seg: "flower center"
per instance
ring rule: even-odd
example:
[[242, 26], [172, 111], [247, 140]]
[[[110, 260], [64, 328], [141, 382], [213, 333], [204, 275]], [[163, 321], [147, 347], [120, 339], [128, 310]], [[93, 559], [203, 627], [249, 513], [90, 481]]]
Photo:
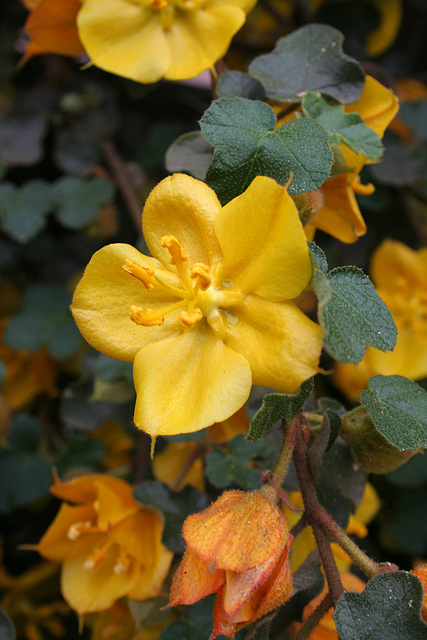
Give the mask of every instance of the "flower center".
[[175, 236], [164, 236], [161, 240], [161, 246], [166, 247], [171, 256], [170, 263], [175, 266], [182, 286], [176, 287], [168, 283], [150, 267], [144, 267], [128, 259], [123, 266], [124, 270], [141, 281], [148, 292], [154, 291], [157, 287], [177, 298], [176, 302], [168, 306], [155, 311], [149, 308], [145, 310], [135, 305], [131, 306], [129, 315], [132, 321], [141, 326], [159, 326], [164, 324], [165, 316], [172, 312], [182, 308], [176, 319], [183, 328], [192, 328], [205, 317], [214, 331], [219, 332], [223, 331], [223, 319], [220, 313], [220, 309], [236, 303], [242, 298], [239, 294], [231, 291], [224, 291], [215, 285], [215, 275], [205, 263], [193, 263], [190, 268], [187, 263], [189, 258]]
[[[93, 548], [90, 554], [86, 559], [84, 563], [84, 569], [91, 570], [98, 566], [105, 558], [112, 546], [116, 544], [113, 540], [107, 537], [105, 541], [101, 546]], [[99, 528], [90, 521], [83, 521], [72, 524], [67, 531], [68, 540], [75, 541], [84, 535], [99, 534], [100, 532]], [[132, 562], [132, 558], [123, 548], [119, 547], [113, 570], [118, 576], [129, 571]]]

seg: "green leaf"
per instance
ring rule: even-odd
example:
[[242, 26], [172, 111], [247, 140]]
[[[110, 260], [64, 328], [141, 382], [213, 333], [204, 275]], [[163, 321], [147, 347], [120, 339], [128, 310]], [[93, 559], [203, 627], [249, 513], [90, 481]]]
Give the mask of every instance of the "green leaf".
[[345, 593], [338, 602], [333, 616], [339, 636], [343, 640], [400, 640], [427, 640], [427, 626], [422, 620], [420, 616], [423, 594], [423, 589], [419, 580], [410, 573], [402, 571], [379, 574], [370, 580], [362, 593]]
[[322, 126], [307, 118], [295, 119], [276, 129], [276, 116], [272, 108], [266, 103], [239, 98], [215, 100], [203, 116], [200, 122], [202, 134], [206, 141], [214, 147], [214, 157], [207, 172], [206, 181], [216, 192], [223, 205], [243, 192], [257, 175], [264, 175], [275, 179], [279, 184], [284, 185], [293, 177], [288, 191], [293, 194], [298, 194], [319, 188], [328, 177], [333, 163], [333, 155], [328, 144], [328, 135]]
[[[349, 266], [336, 268], [329, 272], [328, 277], [331, 288], [331, 297], [325, 304], [325, 295], [322, 287], [320, 294], [318, 316], [321, 325], [324, 331], [324, 345], [326, 350], [337, 360], [343, 363], [358, 363], [363, 357], [367, 346], [372, 346], [383, 351], [391, 350], [395, 346], [397, 331], [391, 313], [375, 290], [369, 278], [358, 268]], [[316, 294], [316, 284], [313, 280], [314, 289]]]
[[185, 549], [185, 543], [181, 532], [183, 522], [189, 515], [206, 507], [206, 497], [200, 492], [192, 487], [187, 486], [178, 493], [171, 490], [168, 486], [163, 483], [152, 480], [148, 480], [136, 486], [133, 495], [137, 501], [146, 506], [150, 506], [158, 511], [163, 515], [165, 522], [162, 541], [168, 548], [177, 553], [183, 553]]
[[315, 293], [318, 300], [319, 308], [326, 306], [332, 295], [332, 289], [327, 276], [328, 266], [325, 254], [315, 243], [308, 241], [310, 258], [312, 265], [312, 275], [311, 282]]
[[252, 441], [260, 438], [280, 420], [283, 419], [290, 423], [294, 418], [297, 412], [301, 409], [311, 393], [313, 389], [314, 384], [313, 377], [302, 384], [299, 390], [294, 394], [286, 394], [276, 393], [264, 395], [262, 405], [251, 421], [247, 439]]
[[200, 180], [204, 180], [209, 165], [212, 160], [213, 154], [211, 146], [203, 139], [200, 132], [196, 131], [183, 134], [176, 139], [167, 150], [165, 158], [165, 164], [166, 168], [170, 173], [179, 172], [185, 172]]
[[6, 115], [0, 118], [0, 161], [10, 165], [18, 165], [29, 166], [38, 162], [41, 158], [43, 154], [43, 139], [46, 133], [48, 124], [48, 112], [37, 106], [32, 106], [23, 103], [19, 103], [14, 105], [13, 109]]
[[414, 455], [405, 465], [387, 474], [387, 480], [395, 486], [405, 488], [411, 488], [411, 489], [420, 487], [427, 483], [427, 456], [424, 454]]
[[249, 466], [249, 461], [255, 458], [266, 458], [271, 452], [271, 444], [263, 439], [256, 442], [249, 442], [242, 434], [238, 434], [230, 443], [228, 453], [218, 449], [214, 450], [206, 456], [206, 476], [210, 483], [219, 488], [223, 488], [228, 486], [234, 482], [245, 490], [251, 490], [259, 487], [261, 480], [261, 469], [251, 469]]
[[389, 508], [379, 519], [382, 527], [381, 537], [385, 542], [390, 541], [393, 553], [398, 552], [402, 552], [412, 557], [424, 557], [427, 541], [427, 494], [425, 486], [416, 489], [406, 490], [400, 490], [393, 498], [392, 509]]
[[230, 71], [221, 75], [218, 81], [216, 92], [219, 98], [226, 98], [241, 97], [253, 100], [264, 100], [265, 96], [265, 91], [262, 84], [248, 74], [238, 71]]
[[45, 459], [40, 456], [29, 453], [25, 453], [10, 451], [5, 451], [0, 456], [0, 485], [2, 489], [0, 493], [0, 513], [6, 513], [14, 509], [23, 507], [38, 499], [47, 495], [52, 482], [52, 475], [50, 465]]
[[278, 40], [273, 52], [256, 58], [249, 67], [249, 73], [264, 85], [268, 98], [281, 102], [299, 102], [306, 93], [312, 91], [319, 92], [345, 104], [351, 103], [357, 100], [363, 88], [365, 76], [363, 69], [357, 62], [342, 52], [343, 34], [329, 25], [312, 24], [301, 28]]
[[378, 432], [391, 444], [400, 450], [415, 449], [419, 447], [427, 447], [427, 392], [416, 383], [404, 377], [396, 375], [386, 376], [378, 375], [369, 379], [369, 390], [361, 391], [361, 401]]
[[186, 622], [177, 621], [163, 629], [158, 639], [159, 640], [177, 640], [178, 638], [182, 640], [206, 640], [207, 636], [193, 626]]
[[332, 445], [338, 436], [341, 426], [341, 420], [338, 414], [329, 410], [324, 413], [322, 428], [320, 432], [316, 434], [307, 452], [309, 465], [313, 475], [316, 476], [318, 467], [321, 465], [325, 452], [330, 449]]
[[102, 470], [102, 462], [108, 453], [108, 448], [100, 439], [80, 434], [76, 434], [66, 442], [66, 446], [55, 461], [55, 467], [61, 477], [66, 475], [67, 471], [74, 468], [98, 470]]
[[0, 218], [1, 228], [11, 237], [15, 240], [21, 243], [27, 242], [37, 235], [44, 227], [46, 222], [45, 219], [52, 207], [51, 192], [49, 184], [42, 180], [30, 180], [21, 187], [15, 187], [14, 185], [7, 183], [0, 185]]
[[52, 188], [52, 195], [57, 211], [56, 215], [59, 221], [66, 227], [72, 229], [81, 229], [86, 227], [95, 220], [102, 205], [112, 200], [114, 189], [111, 183], [106, 179], [99, 177], [82, 179], [77, 177], [67, 176], [58, 180]]
[[10, 428], [7, 434], [7, 441], [11, 449], [12, 449], [16, 452], [29, 453], [34, 453], [39, 447], [42, 431], [40, 422], [35, 418], [29, 414], [19, 414], [12, 419]]
[[359, 113], [345, 113], [343, 105], [330, 105], [326, 100], [316, 93], [310, 92], [302, 98], [302, 109], [306, 116], [316, 121], [324, 127], [331, 136], [338, 136], [342, 143], [358, 154], [362, 154], [367, 157], [372, 161], [378, 159], [382, 155], [383, 147], [381, 140], [377, 133], [372, 129], [366, 125]]
[[4, 611], [0, 609], [0, 636], [1, 640], [15, 640], [16, 636], [15, 630], [13, 625], [9, 617]]
[[42, 285], [37, 285], [26, 292], [23, 299], [23, 309], [11, 319], [7, 326], [4, 337], [4, 341], [7, 346], [18, 349], [23, 349], [33, 352], [45, 345], [53, 357], [60, 360], [67, 358], [74, 354], [81, 345], [83, 340], [76, 326], [69, 310], [71, 297], [67, 290], [58, 286], [49, 287]]
[[166, 606], [169, 602], [169, 597], [161, 595], [156, 597], [141, 601], [139, 600], [128, 599], [128, 603], [131, 614], [136, 624], [137, 628], [139, 628], [143, 625], [148, 626], [153, 626], [161, 624], [167, 619], [170, 614], [170, 610], [161, 610], [161, 608]]
[[125, 380], [129, 382], [133, 382], [133, 364], [128, 362], [124, 362], [108, 356], [104, 354], [99, 354], [96, 361], [95, 368], [96, 377], [97, 376], [107, 382], [116, 382], [120, 380]]

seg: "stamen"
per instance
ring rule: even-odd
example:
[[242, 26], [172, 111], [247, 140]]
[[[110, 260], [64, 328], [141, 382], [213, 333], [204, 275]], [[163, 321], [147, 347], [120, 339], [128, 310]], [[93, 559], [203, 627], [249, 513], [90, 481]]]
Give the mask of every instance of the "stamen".
[[192, 327], [203, 318], [203, 314], [200, 309], [196, 308], [193, 312], [190, 313], [186, 311], [182, 311], [177, 318], [178, 323], [186, 328], [190, 328]]
[[178, 263], [189, 259], [189, 257], [186, 253], [183, 248], [179, 243], [176, 237], [172, 235], [167, 236], [163, 236], [161, 239], [161, 246], [167, 248], [171, 255], [171, 259], [170, 263], [178, 266]]
[[118, 557], [115, 564], [113, 568], [114, 574], [121, 575], [125, 573], [129, 570], [131, 562], [131, 556], [125, 551], [120, 547]]
[[127, 259], [125, 263], [122, 268], [128, 273], [135, 277], [142, 282], [148, 291], [152, 291], [154, 288], [155, 279], [154, 278], [154, 270], [150, 267], [144, 267], [134, 262], [133, 260]]
[[195, 292], [200, 288], [205, 291], [210, 285], [212, 281], [212, 277], [208, 266], [202, 263], [195, 263], [191, 269], [191, 278], [197, 279], [194, 291]]
[[72, 541], [76, 540], [83, 534], [96, 533], [100, 532], [98, 528], [93, 526], [93, 523], [90, 521], [83, 521], [72, 524], [67, 531], [67, 538]]
[[178, 273], [183, 283], [186, 284], [191, 292], [192, 286], [191, 282], [189, 279], [186, 268], [184, 266], [183, 262], [189, 259], [189, 257], [174, 235], [170, 235], [161, 237], [161, 246], [167, 248], [171, 256], [170, 264], [175, 265], [177, 268]]
[[110, 548], [114, 544], [114, 540], [108, 539], [104, 545], [100, 548], [95, 550], [94, 553], [89, 556], [84, 563], [84, 569], [88, 570], [92, 570], [94, 568], [104, 559], [106, 554]]
[[148, 308], [146, 312], [141, 308], [137, 307], [134, 305], [131, 306], [129, 314], [131, 320], [137, 324], [143, 326], [160, 326], [164, 324], [164, 316], [169, 313], [188, 304], [187, 300], [181, 300], [167, 307], [162, 308], [156, 311]]

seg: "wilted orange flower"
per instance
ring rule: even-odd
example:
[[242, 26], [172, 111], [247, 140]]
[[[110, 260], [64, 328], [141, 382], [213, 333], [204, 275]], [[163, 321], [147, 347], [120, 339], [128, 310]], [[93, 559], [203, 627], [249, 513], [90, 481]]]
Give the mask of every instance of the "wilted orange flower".
[[[339, 640], [334, 621], [332, 616], [335, 609], [331, 608], [328, 612], [322, 619], [320, 623], [310, 635], [310, 640]], [[327, 585], [324, 590], [306, 606], [304, 610], [302, 623], [297, 622], [292, 624], [288, 631], [290, 638], [294, 638], [307, 619], [315, 610], [327, 593]], [[341, 580], [346, 591], [361, 593], [366, 585], [360, 578], [350, 573], [340, 573]]]
[[161, 544], [163, 521], [157, 512], [141, 505], [132, 498], [132, 487], [123, 481], [107, 475], [94, 474], [79, 477], [64, 483], [56, 479], [51, 491], [56, 496], [66, 501], [62, 505], [54, 521], [36, 547], [40, 554], [48, 559], [62, 563], [61, 587], [64, 598], [79, 614], [107, 610], [118, 599], [126, 595], [136, 600], [144, 600], [158, 595], [169, 569], [173, 554]]
[[421, 613], [422, 617], [427, 624], [427, 565], [422, 565], [412, 570], [411, 573], [417, 577], [421, 582], [423, 586], [424, 592], [422, 607]]
[[237, 491], [226, 491], [214, 504], [202, 512], [188, 517], [183, 526], [183, 533], [187, 546], [183, 560], [173, 579], [170, 595], [170, 606], [182, 604], [192, 604], [212, 593], [217, 593], [214, 609], [214, 628], [210, 640], [220, 633], [231, 639], [238, 630], [283, 604], [292, 594], [292, 583], [288, 555], [292, 539], [290, 535], [288, 522], [277, 507], [266, 498], [261, 490], [248, 493]]
[[84, 52], [77, 30], [76, 22], [77, 14], [81, 6], [80, 0], [30, 0], [24, 0], [24, 4], [32, 11], [25, 22], [25, 29], [30, 38], [23, 60], [24, 62], [34, 55], [48, 53], [54, 53], [67, 56], [78, 56]]
[[427, 376], [427, 248], [416, 251], [397, 241], [386, 240], [374, 252], [371, 265], [371, 276], [379, 294], [391, 312], [398, 330], [396, 345], [393, 351], [384, 353], [369, 346], [362, 361], [356, 365], [344, 364], [336, 366], [335, 381], [351, 400], [358, 401], [361, 390], [367, 388], [368, 380], [375, 375], [400, 375], [416, 380]]

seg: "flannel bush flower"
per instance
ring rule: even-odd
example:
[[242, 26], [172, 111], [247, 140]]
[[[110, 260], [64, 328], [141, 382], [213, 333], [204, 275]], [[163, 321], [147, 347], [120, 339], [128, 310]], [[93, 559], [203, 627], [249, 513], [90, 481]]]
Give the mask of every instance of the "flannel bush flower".
[[143, 213], [144, 236], [153, 257], [145, 256], [129, 245], [117, 244], [104, 247], [93, 256], [74, 294], [72, 312], [81, 332], [90, 344], [111, 357], [134, 362], [134, 379], [137, 395], [134, 420], [136, 425], [153, 436], [193, 432], [229, 418], [247, 401], [252, 383], [275, 388], [283, 392], [295, 392], [302, 382], [317, 373], [323, 330], [302, 313], [293, 301], [309, 282], [312, 272], [306, 239], [295, 205], [285, 189], [269, 178], [257, 176], [244, 193], [222, 207], [213, 191], [204, 183], [185, 175], [176, 174], [163, 180], [149, 195]]
[[204, 70], [213, 68], [214, 63], [225, 54], [234, 35], [244, 24], [247, 12], [253, 8], [256, 0], [83, 0], [77, 20], [79, 34], [87, 52], [95, 65], [105, 70], [138, 82], [149, 83], [156, 82], [162, 78], [173, 80], [187, 79], [198, 75]]
[[353, 400], [358, 401], [361, 390], [367, 388], [368, 380], [375, 375], [399, 375], [418, 380], [427, 376], [427, 248], [416, 251], [397, 241], [387, 240], [377, 248], [372, 257], [371, 275], [377, 291], [391, 312], [398, 331], [396, 344], [393, 351], [385, 353], [369, 346], [362, 361], [358, 365], [340, 364], [336, 367], [335, 380], [338, 386]]
[[195, 603], [209, 594], [217, 593], [214, 609], [214, 627], [210, 640], [220, 633], [230, 638], [241, 628], [280, 606], [292, 595], [292, 582], [288, 554], [292, 539], [287, 521], [278, 508], [267, 499], [261, 491], [247, 493], [240, 491], [226, 491], [219, 499], [203, 512], [188, 517], [183, 526], [183, 533], [187, 546], [183, 560], [174, 577], [170, 593], [170, 606]]
[[160, 594], [163, 582], [169, 570], [173, 555], [162, 543], [163, 520], [155, 510], [142, 506], [132, 498], [132, 487], [123, 481], [111, 476], [94, 474], [78, 477], [68, 482], [62, 483], [56, 479], [50, 492], [64, 501], [54, 521], [36, 547], [39, 553], [47, 559], [62, 563], [61, 588], [65, 601], [81, 615], [88, 612], [102, 611], [111, 607], [115, 601], [124, 596], [139, 600], [149, 599]]

